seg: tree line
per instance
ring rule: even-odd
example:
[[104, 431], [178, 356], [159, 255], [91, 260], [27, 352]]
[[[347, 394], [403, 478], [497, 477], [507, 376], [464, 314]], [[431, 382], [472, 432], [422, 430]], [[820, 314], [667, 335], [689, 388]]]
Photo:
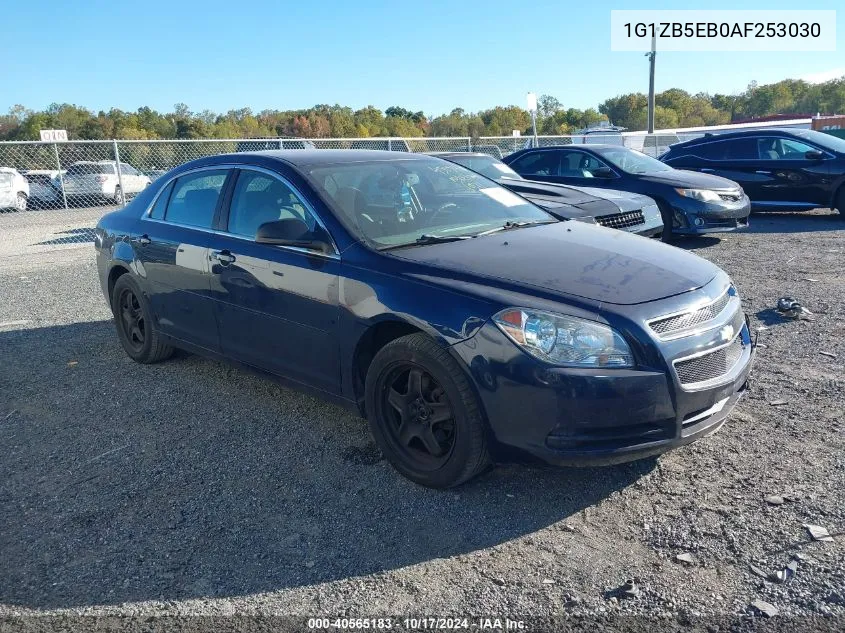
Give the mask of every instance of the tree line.
[[[432, 117], [396, 105], [383, 111], [372, 106], [356, 110], [340, 105], [321, 105], [299, 110], [264, 110], [255, 114], [249, 107], [220, 114], [205, 110], [196, 113], [184, 104], [177, 104], [171, 112], [160, 112], [144, 106], [132, 113], [117, 109], [96, 112], [76, 105], [56, 103], [41, 111], [33, 111], [21, 105], [13, 106], [7, 115], [0, 116], [0, 140], [38, 140], [40, 129], [66, 129], [70, 139], [156, 139], [301, 137], [305, 138], [461, 136], [511, 136], [513, 129], [525, 134], [531, 133], [530, 113], [519, 106], [500, 106], [477, 112], [469, 112], [457, 107], [447, 114]], [[790, 79], [767, 85], [752, 83], [739, 95], [692, 93], [674, 88], [658, 93], [655, 100], [655, 125], [657, 129], [714, 125], [774, 114], [845, 113], [845, 77], [827, 82], [816, 84]], [[647, 114], [647, 96], [641, 92], [610, 97], [593, 109], [568, 108], [554, 96], [544, 95], [538, 99], [538, 133], [544, 135], [572, 134], [584, 128], [606, 122], [632, 130], [645, 130]]]

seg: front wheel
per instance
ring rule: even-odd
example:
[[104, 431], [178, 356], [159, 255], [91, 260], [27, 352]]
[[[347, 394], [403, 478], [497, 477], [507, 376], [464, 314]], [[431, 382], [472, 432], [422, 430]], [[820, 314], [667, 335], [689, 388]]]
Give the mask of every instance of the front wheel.
[[18, 211], [25, 211], [27, 208], [27, 202], [28, 204], [27, 195], [20, 191], [17, 195], [15, 202], [15, 209]]
[[446, 350], [429, 337], [421, 333], [402, 337], [389, 343], [378, 352], [373, 360], [366, 377], [366, 408], [372, 434], [385, 456], [400, 473], [416, 483], [433, 488], [448, 488], [469, 480], [484, 470], [490, 463], [484, 422], [479, 399], [462, 369]]
[[136, 281], [128, 274], [123, 274], [117, 279], [112, 294], [112, 308], [116, 327], [120, 341], [127, 354], [137, 362], [147, 364], [162, 361], [172, 355], [174, 349], [163, 342], [148, 302]]
[[120, 205], [124, 204], [125, 200], [124, 195], [120, 186], [116, 186], [114, 195], [113, 199], [116, 204]]

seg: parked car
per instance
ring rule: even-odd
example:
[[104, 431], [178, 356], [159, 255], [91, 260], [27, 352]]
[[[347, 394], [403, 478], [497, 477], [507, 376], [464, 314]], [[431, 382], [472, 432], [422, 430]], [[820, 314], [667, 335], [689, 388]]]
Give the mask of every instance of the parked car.
[[142, 364], [164, 360], [177, 347], [244, 365], [338, 402], [367, 417], [378, 446], [400, 473], [425, 486], [448, 487], [469, 479], [497, 461], [530, 459], [557, 464], [613, 463], [650, 456], [693, 441], [719, 428], [745, 389], [753, 352], [746, 318], [731, 279], [715, 265], [687, 251], [630, 235], [576, 222], [562, 222], [500, 185], [459, 165], [426, 155], [381, 151], [295, 150], [205, 157], [171, 170], [124, 208], [103, 216], [94, 235], [101, 287], [113, 311], [118, 337], [128, 356]]
[[660, 208], [664, 225], [663, 238], [667, 242], [676, 234], [698, 234], [729, 231], [747, 227], [750, 210], [750, 200], [736, 183], [716, 176], [674, 169], [656, 159], [622, 146], [594, 144], [596, 145], [562, 146], [523, 150], [505, 157], [504, 161], [522, 176], [532, 180], [635, 192], [652, 197]]
[[663, 225], [661, 214], [654, 200], [644, 195], [585, 187], [575, 187], [537, 182], [524, 179], [507, 165], [485, 153], [453, 152], [436, 152], [432, 155], [460, 164], [497, 182], [501, 185], [521, 195], [558, 218], [578, 220], [647, 236], [662, 235]]
[[733, 180], [740, 184], [751, 200], [752, 209], [785, 209], [800, 210], [822, 207], [837, 208], [841, 217], [845, 217], [845, 139], [813, 130], [771, 128], [710, 135], [673, 145], [659, 159], [672, 167], [714, 174]]
[[150, 178], [151, 182], [155, 180], [159, 177], [168, 171], [164, 169], [148, 169], [143, 172], [148, 178]]
[[27, 207], [30, 190], [29, 185], [24, 177], [15, 168], [0, 167], [0, 210], [9, 209], [20, 211], [25, 211]]
[[55, 182], [59, 172], [55, 170], [27, 170], [21, 173], [28, 183], [30, 188], [29, 199], [29, 205], [42, 209], [57, 209], [63, 207], [63, 201], [61, 191], [56, 187]]
[[119, 181], [116, 161], [79, 161], [70, 165], [64, 174], [62, 183], [65, 193], [69, 197], [78, 198], [83, 196], [89, 199], [94, 198], [108, 200], [117, 204], [121, 204], [128, 198], [140, 192], [151, 183], [151, 178], [143, 174], [127, 163], [120, 163], [121, 172]]

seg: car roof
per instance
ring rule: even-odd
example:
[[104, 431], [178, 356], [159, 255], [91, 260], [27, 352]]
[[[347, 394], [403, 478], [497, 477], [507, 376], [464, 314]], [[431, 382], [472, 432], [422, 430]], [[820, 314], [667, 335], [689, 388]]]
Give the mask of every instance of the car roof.
[[247, 156], [251, 155], [274, 158], [299, 167], [334, 164], [339, 163], [408, 160], [424, 160], [430, 157], [424, 154], [405, 152], [380, 150], [346, 149], [293, 149], [291, 150], [269, 150], [223, 155], [230, 158]]
[[720, 141], [735, 138], [741, 138], [749, 136], [754, 136], [765, 135], [774, 133], [795, 136], [802, 136], [796, 132], [804, 130], [789, 128], [768, 127], [762, 128], [734, 131], [719, 133], [707, 133], [703, 136], [673, 144], [673, 148], [694, 146], [700, 144], [716, 141]]

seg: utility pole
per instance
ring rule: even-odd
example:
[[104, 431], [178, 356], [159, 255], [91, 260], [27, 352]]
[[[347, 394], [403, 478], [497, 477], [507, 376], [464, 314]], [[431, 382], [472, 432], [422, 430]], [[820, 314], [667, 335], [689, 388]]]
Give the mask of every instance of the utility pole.
[[536, 125], [537, 105], [537, 98], [535, 93], [529, 92], [526, 97], [527, 103], [527, 107], [531, 115], [533, 136], [532, 147], [536, 148], [538, 145], [537, 129]]
[[656, 45], [656, 37], [654, 33], [652, 36], [651, 52], [645, 54], [649, 59], [650, 66], [649, 83], [648, 108], [648, 114], [647, 131], [650, 135], [654, 133], [655, 91], [654, 85], [655, 77]]

